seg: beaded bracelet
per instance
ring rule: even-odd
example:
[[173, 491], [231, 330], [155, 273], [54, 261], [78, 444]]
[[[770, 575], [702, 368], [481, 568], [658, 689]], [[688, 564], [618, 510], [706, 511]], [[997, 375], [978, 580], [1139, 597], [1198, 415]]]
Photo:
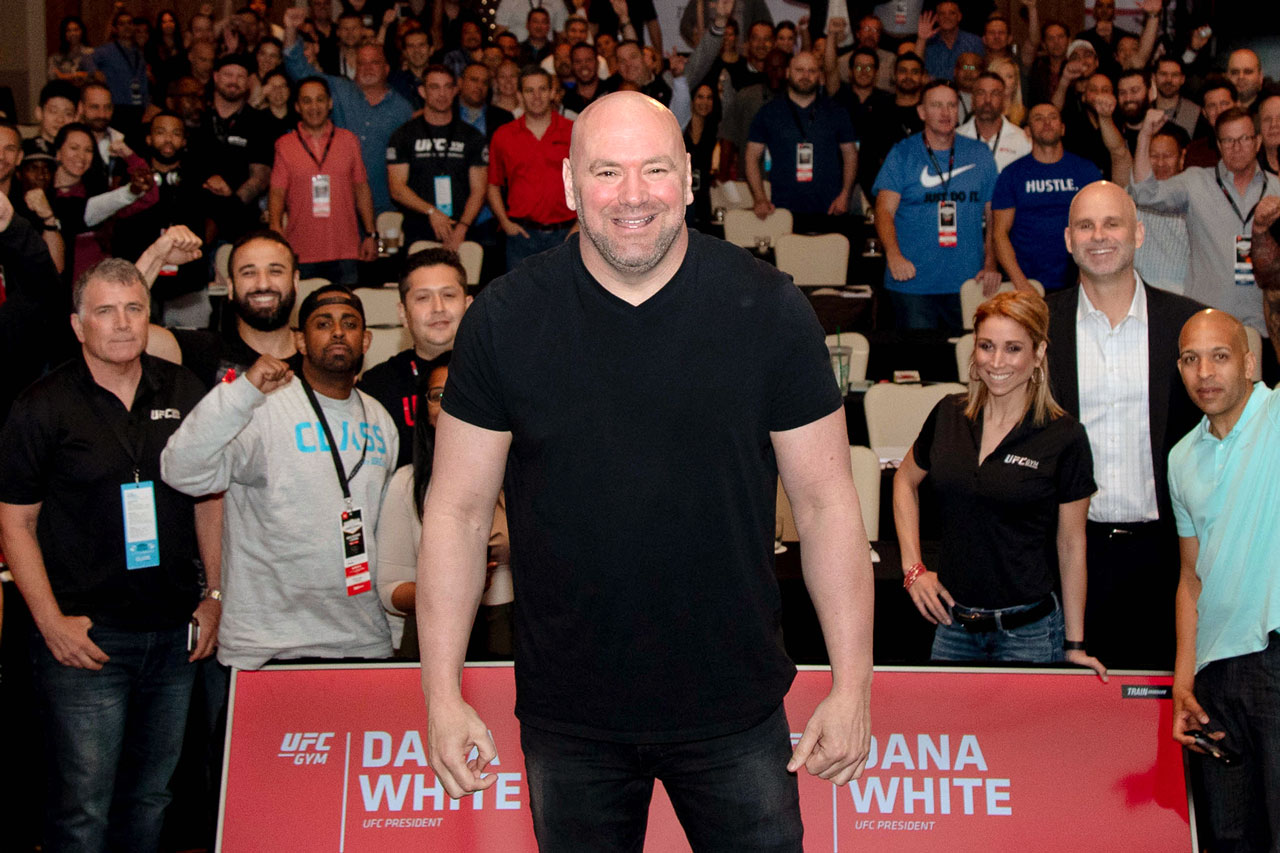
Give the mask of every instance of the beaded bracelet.
[[919, 576], [926, 572], [926, 567], [921, 563], [917, 562], [909, 569], [904, 579], [903, 586], [904, 590], [909, 590], [912, 584], [917, 580]]

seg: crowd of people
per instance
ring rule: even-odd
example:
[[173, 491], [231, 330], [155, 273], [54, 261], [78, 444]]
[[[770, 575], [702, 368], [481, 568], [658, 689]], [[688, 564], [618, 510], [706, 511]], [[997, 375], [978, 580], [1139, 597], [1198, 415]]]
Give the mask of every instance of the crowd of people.
[[[876, 236], [884, 250], [883, 290], [898, 329], [961, 329], [960, 285], [982, 285], [967, 392], [936, 407], [894, 477], [893, 506], [907, 594], [935, 631], [932, 658], [1174, 670], [1174, 737], [1200, 751], [1194, 730], [1244, 756], [1244, 775], [1201, 759], [1212, 838], [1254, 844], [1280, 826], [1276, 731], [1254, 721], [1280, 701], [1241, 693], [1242, 679], [1278, 677], [1280, 616], [1272, 511], [1280, 476], [1270, 349], [1250, 352], [1246, 328], [1280, 342], [1280, 102], [1252, 49], [1217, 50], [1208, 21], [1178, 32], [1161, 0], [1139, 3], [1141, 31], [1123, 29], [1113, 0], [1092, 3], [1093, 26], [1076, 34], [1019, 0], [1025, 40], [1001, 11], [969, 30], [959, 2], [942, 0], [920, 15], [915, 38], [891, 39], [877, 16], [775, 22], [760, 0], [699, 0], [686, 7], [679, 33], [691, 52], [669, 51], [651, 0], [491, 4], [316, 0], [276, 11], [260, 0], [229, 14], [137, 18], [120, 8], [97, 47], [78, 18], [65, 19], [29, 133], [0, 122], [0, 337], [9, 366], [0, 389], [0, 547], [31, 619], [29, 638], [5, 632], [7, 701], [28, 687], [30, 718], [43, 726], [45, 850], [157, 849], [189, 717], [215, 742], [230, 672], [276, 662], [422, 658], [435, 770], [452, 795], [483, 788], [491, 743], [457, 689], [461, 660], [516, 657], [526, 762], [552, 784], [532, 805], [539, 842], [556, 850], [605, 808], [558, 759], [592, 741], [665, 744], [731, 737], [733, 752], [777, 743], [777, 709], [793, 669], [778, 647], [770, 517], [779, 473], [794, 506], [809, 585], [833, 667], [834, 689], [783, 766], [847, 783], [866, 759], [871, 564], [841, 446], [844, 412], [811, 309], [778, 271], [717, 241], [712, 186], [742, 180], [757, 218], [788, 210], [797, 232]], [[391, 270], [412, 347], [365, 371], [371, 335], [356, 285], [383, 285]], [[926, 567], [919, 494], [930, 483], [947, 547]], [[230, 290], [225, 318], [208, 297], [221, 246]], [[457, 250], [468, 240], [483, 247], [480, 287], [471, 287]], [[388, 253], [378, 216], [401, 213], [397, 243], [435, 248]], [[669, 599], [675, 587], [709, 605], [699, 620]], [[782, 845], [796, 842], [798, 811], [773, 826]], [[725, 566], [723, 575], [685, 575], [690, 565]], [[298, 301], [299, 280], [327, 280]], [[654, 691], [689, 703], [645, 704]]]

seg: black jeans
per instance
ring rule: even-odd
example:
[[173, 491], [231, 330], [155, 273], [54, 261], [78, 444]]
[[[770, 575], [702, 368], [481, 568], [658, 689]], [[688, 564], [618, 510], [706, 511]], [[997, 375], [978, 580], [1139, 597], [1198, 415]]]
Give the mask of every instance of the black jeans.
[[661, 779], [694, 851], [801, 851], [803, 833], [796, 776], [785, 770], [791, 753], [789, 727], [781, 706], [763, 722], [744, 731], [720, 737], [681, 743], [631, 744], [598, 741], [550, 732], [522, 724], [521, 734], [535, 833], [540, 851], [642, 851], [654, 778]]
[[1195, 676], [1194, 695], [1211, 718], [1207, 730], [1227, 732], [1224, 744], [1242, 755], [1239, 763], [1228, 767], [1211, 758], [1196, 755], [1196, 763], [1204, 783], [1206, 806], [1213, 833], [1215, 853], [1259, 853], [1280, 851], [1280, 630], [1269, 634], [1270, 645], [1262, 651], [1210, 663]]

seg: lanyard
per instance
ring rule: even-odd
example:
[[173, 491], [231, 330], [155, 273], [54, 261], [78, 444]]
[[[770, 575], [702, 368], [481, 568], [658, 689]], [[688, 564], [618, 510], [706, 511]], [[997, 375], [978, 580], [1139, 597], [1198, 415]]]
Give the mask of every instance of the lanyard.
[[301, 145], [306, 152], [315, 163], [319, 171], [323, 173], [323, 167], [335, 135], [336, 135], [336, 126], [332, 126], [325, 144], [321, 157], [317, 159], [310, 145], [301, 133], [299, 128], [295, 128], [294, 132], [297, 136]]
[[[788, 96], [787, 100], [793, 120], [801, 136], [802, 141], [807, 143], [809, 140], [809, 135], [805, 127], [802, 122], [797, 105]], [[816, 98], [815, 104], [810, 107], [816, 111]]]
[[[101, 421], [108, 424], [112, 433], [130, 460], [135, 484], [140, 482], [141, 473], [140, 468], [146, 439], [145, 422], [138, 429], [138, 436], [135, 442], [129, 442], [127, 426], [132, 416], [132, 409], [128, 410], [125, 421], [126, 426], [122, 427], [118, 417], [113, 417], [102, 409], [95, 398], [96, 392], [86, 396], [90, 406]], [[145, 375], [139, 380], [139, 389], [146, 380]], [[138, 396], [135, 391], [135, 407], [138, 402]], [[109, 393], [105, 389], [101, 389], [103, 393]]]
[[1252, 219], [1257, 207], [1266, 191], [1266, 179], [1264, 174], [1263, 178], [1263, 184], [1258, 201], [1250, 208], [1247, 215], [1242, 215], [1238, 207], [1222, 181], [1219, 173], [1220, 163], [1215, 169], [1215, 180], [1236, 216], [1240, 219], [1243, 228], [1248, 228], [1248, 221]]
[[[955, 146], [953, 141], [949, 154], [946, 177], [942, 185], [944, 195], [948, 193], [952, 170], [954, 166], [954, 162]], [[938, 177], [942, 180], [942, 169], [927, 141], [922, 134], [922, 143], [926, 150], [927, 155]]]
[[[346, 503], [349, 509], [352, 501], [349, 483], [353, 481], [365, 461], [370, 440], [366, 439], [359, 461], [348, 476], [326, 417], [322, 410], [313, 390], [305, 379], [300, 374], [298, 378], [311, 406], [319, 421], [329, 447], [337, 476]], [[366, 417], [362, 399], [357, 398], [361, 406], [361, 420], [365, 421]], [[352, 393], [359, 395], [359, 391], [352, 389]]]
[[130, 53], [123, 48], [118, 41], [111, 42], [117, 49], [130, 71], [130, 78], [137, 77], [140, 69], [143, 63], [143, 58], [140, 51], [135, 48], [132, 52], [137, 54], [136, 60], [130, 58]]

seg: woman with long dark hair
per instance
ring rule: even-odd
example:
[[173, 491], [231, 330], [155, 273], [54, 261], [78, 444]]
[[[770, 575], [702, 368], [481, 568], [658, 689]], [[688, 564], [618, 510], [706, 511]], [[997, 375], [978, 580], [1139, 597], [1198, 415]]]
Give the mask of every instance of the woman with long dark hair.
[[[413, 462], [396, 471], [387, 487], [377, 529], [377, 588], [392, 627], [392, 640], [398, 657], [418, 658], [417, 631], [414, 621], [418, 548], [422, 532], [422, 511], [431, 475], [434, 446], [434, 433], [447, 380], [449, 355], [448, 351], [435, 360], [415, 401]], [[510, 553], [504, 504], [500, 498], [494, 514], [488, 549], [488, 572], [483, 598], [467, 649], [467, 660], [511, 658], [511, 586]]]
[[83, 22], [79, 16], [65, 16], [60, 22], [59, 50], [48, 58], [47, 73], [49, 79], [63, 79], [79, 84], [88, 79], [88, 73], [80, 70], [80, 63], [86, 57], [92, 55], [93, 50], [89, 43]]
[[[1084, 616], [1086, 581], [1085, 527], [1090, 498], [1095, 490], [1090, 443], [1083, 427], [1054, 401], [1048, 385], [1048, 307], [1038, 294], [1016, 291], [998, 294], [977, 308], [968, 393], [943, 398], [930, 414], [894, 478], [893, 505], [907, 592], [923, 617], [936, 626], [931, 658], [944, 661], [1005, 661], [1043, 663], [1067, 660], [1106, 675], [1103, 665], [1085, 651]], [[931, 481], [942, 521], [941, 539], [946, 543], [934, 571], [923, 566], [920, 540], [919, 487], [927, 476]]]
[[694, 202], [686, 211], [686, 222], [704, 232], [712, 221], [710, 189], [718, 164], [718, 127], [721, 117], [721, 105], [715, 87], [704, 82], [692, 92], [691, 107], [691, 118], [684, 130], [684, 141], [691, 160]]
[[48, 199], [63, 236], [65, 256], [62, 268], [65, 277], [72, 281], [87, 268], [110, 255], [110, 220], [117, 215], [129, 215], [155, 203], [158, 193], [147, 164], [131, 152], [124, 152], [131, 182], [117, 188], [91, 196], [83, 181], [93, 165], [95, 143], [91, 129], [83, 123], [70, 123], [60, 130], [54, 142], [54, 153], [57, 163], [53, 178], [52, 197]]

